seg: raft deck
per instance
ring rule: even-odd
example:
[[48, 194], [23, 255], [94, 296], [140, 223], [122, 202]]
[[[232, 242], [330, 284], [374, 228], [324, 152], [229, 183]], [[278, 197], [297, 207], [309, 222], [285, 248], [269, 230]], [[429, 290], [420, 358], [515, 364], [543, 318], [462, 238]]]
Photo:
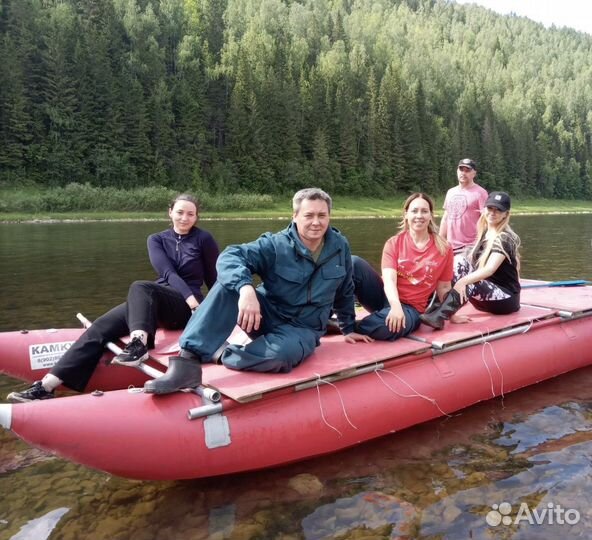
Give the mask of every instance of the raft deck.
[[[471, 321], [465, 324], [446, 324], [444, 330], [436, 331], [423, 325], [408, 337], [391, 342], [358, 343], [352, 344], [346, 343], [343, 336], [326, 336], [321, 339], [322, 345], [298, 367], [288, 374], [271, 374], [233, 371], [221, 365], [208, 364], [204, 366], [204, 384], [217, 390], [225, 396], [239, 402], [246, 402], [261, 398], [264, 394], [290, 388], [297, 390], [313, 385], [358, 375], [381, 366], [383, 362], [395, 363], [412, 361], [418, 357], [433, 356], [459, 348], [467, 347], [476, 343], [497, 340], [514, 333], [526, 332], [535, 324], [541, 321], [558, 317], [568, 319], [592, 314], [592, 287], [577, 286], [556, 288], [547, 287], [524, 289], [521, 296], [522, 304], [520, 311], [507, 315], [494, 315], [478, 311], [469, 303], [459, 312], [470, 317]], [[244, 342], [245, 336], [239, 330], [233, 334], [232, 342]]]

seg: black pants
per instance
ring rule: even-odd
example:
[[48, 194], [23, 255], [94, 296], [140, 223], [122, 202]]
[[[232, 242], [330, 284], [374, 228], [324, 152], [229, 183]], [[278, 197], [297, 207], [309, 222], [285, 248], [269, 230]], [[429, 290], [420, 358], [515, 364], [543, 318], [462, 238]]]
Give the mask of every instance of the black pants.
[[148, 281], [135, 281], [129, 288], [127, 301], [117, 306], [101, 316], [92, 324], [59, 360], [50, 372], [63, 381], [66, 386], [80, 392], [84, 390], [98, 363], [105, 350], [106, 342], [115, 341], [135, 330], [142, 330], [148, 334], [148, 347], [154, 347], [154, 335], [158, 327], [169, 329], [183, 329], [191, 315], [191, 310], [180, 293], [172, 288]]

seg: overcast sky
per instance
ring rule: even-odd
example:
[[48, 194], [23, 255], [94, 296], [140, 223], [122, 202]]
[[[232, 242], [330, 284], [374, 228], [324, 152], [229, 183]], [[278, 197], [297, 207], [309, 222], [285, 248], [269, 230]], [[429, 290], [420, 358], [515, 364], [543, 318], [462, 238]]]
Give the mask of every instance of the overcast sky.
[[592, 1], [588, 0], [454, 0], [462, 4], [472, 3], [480, 5], [502, 14], [514, 13], [521, 16], [525, 16], [548, 27], [554, 24], [557, 27], [567, 26], [592, 35]]

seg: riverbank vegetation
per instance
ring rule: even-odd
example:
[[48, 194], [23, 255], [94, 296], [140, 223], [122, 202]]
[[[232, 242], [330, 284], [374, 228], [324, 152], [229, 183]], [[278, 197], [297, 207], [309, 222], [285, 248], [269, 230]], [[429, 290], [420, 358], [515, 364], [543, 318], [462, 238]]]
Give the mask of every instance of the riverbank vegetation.
[[[337, 195], [389, 198], [418, 189], [441, 195], [453, 182], [457, 159], [468, 156], [479, 162], [479, 182], [488, 190], [505, 189], [515, 196], [592, 200], [592, 94], [590, 90], [592, 37], [577, 31], [544, 27], [521, 17], [499, 15], [474, 5], [458, 5], [448, 0], [1, 0], [0, 9], [0, 185], [30, 182], [53, 190], [31, 196], [26, 212], [93, 210], [67, 206], [72, 183], [103, 188], [107, 200], [118, 197], [108, 189], [126, 190], [144, 186], [211, 193], [226, 207], [253, 203], [247, 195], [228, 200], [228, 194], [286, 194], [306, 185], [318, 185]], [[128, 201], [134, 211], [144, 211], [145, 200]], [[258, 197], [256, 207], [268, 204]]]
[[[142, 220], [165, 219], [167, 205], [178, 192], [170, 188], [151, 187], [121, 190], [112, 187], [99, 188], [88, 185], [70, 184], [62, 188], [46, 188], [0, 189], [0, 222], [60, 220]], [[203, 194], [198, 194], [201, 201], [202, 217], [206, 219], [287, 218], [291, 216], [291, 204], [290, 195], [251, 194]], [[406, 194], [397, 194], [384, 198], [356, 197], [339, 195], [334, 198], [334, 217], [388, 217], [399, 216]], [[537, 199], [531, 198], [513, 198], [513, 214], [574, 213], [583, 212], [592, 213], [591, 201]], [[436, 198], [436, 207], [441, 215], [443, 196]]]

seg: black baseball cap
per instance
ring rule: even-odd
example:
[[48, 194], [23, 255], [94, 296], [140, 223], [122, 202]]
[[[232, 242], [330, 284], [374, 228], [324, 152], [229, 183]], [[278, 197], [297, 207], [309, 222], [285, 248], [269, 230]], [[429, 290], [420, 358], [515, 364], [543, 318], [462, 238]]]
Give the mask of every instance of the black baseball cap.
[[459, 161], [458, 167], [459, 167], [463, 166], [468, 167], [474, 170], [477, 170], [477, 167], [475, 161], [469, 158], [465, 158]]
[[485, 207], [493, 207], [503, 212], [509, 211], [511, 207], [511, 201], [510, 197], [507, 193], [503, 192], [491, 192], [488, 197], [485, 203]]

